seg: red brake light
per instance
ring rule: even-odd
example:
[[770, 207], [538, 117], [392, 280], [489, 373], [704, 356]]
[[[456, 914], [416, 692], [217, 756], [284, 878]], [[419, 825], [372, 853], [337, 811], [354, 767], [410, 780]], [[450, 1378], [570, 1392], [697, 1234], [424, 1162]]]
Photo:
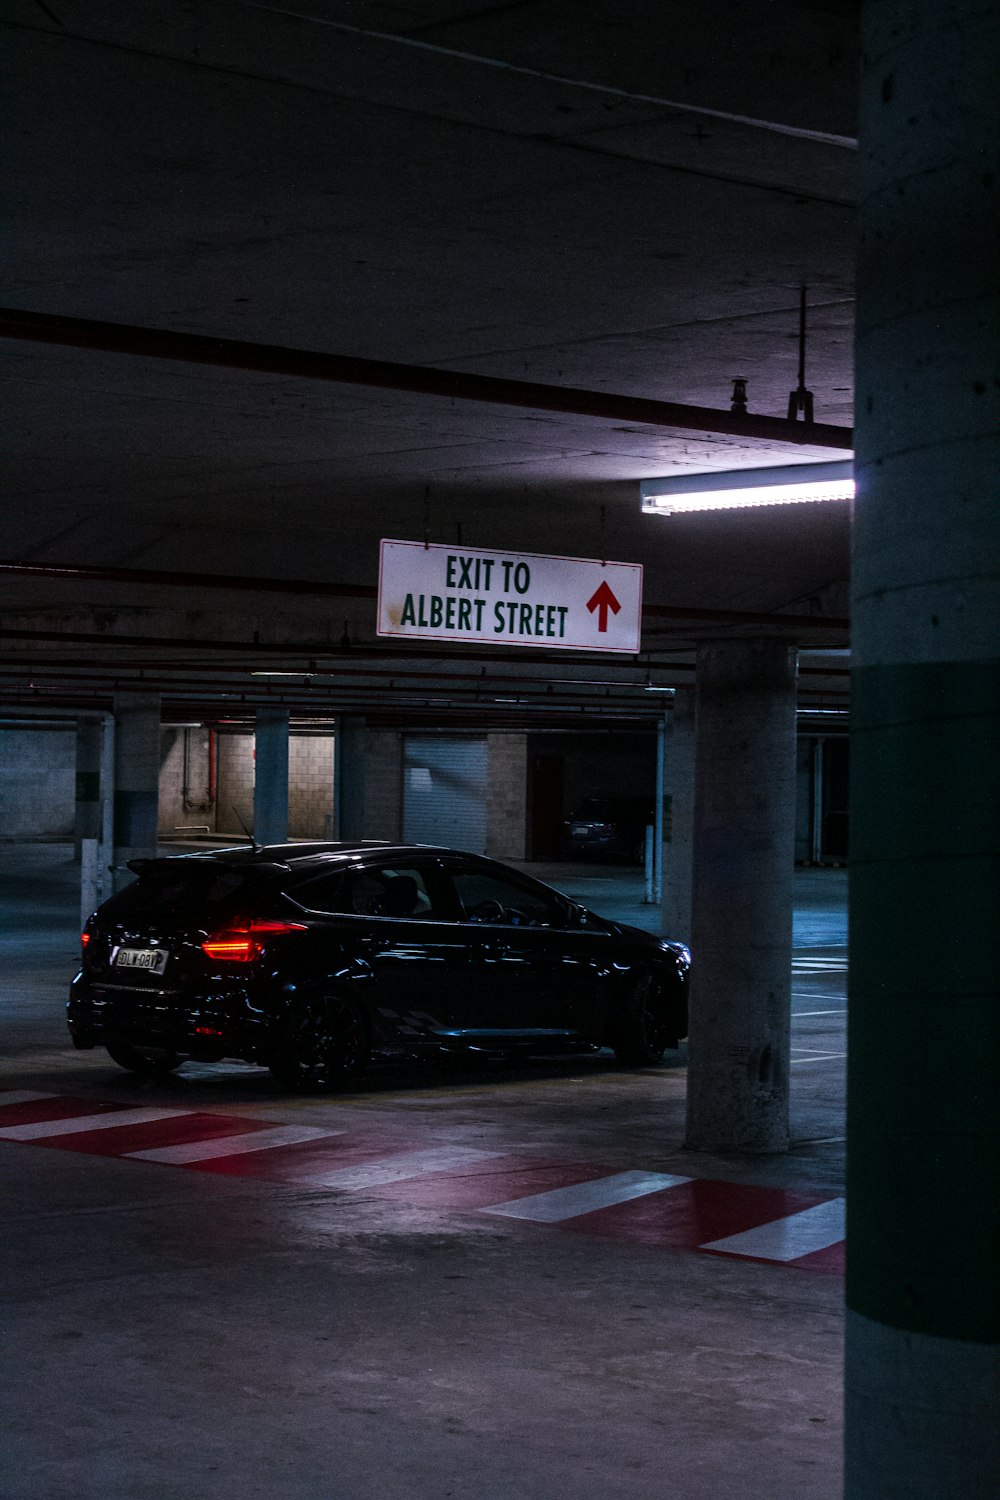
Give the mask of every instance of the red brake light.
[[85, 929], [81, 934], [81, 945], [84, 950], [91, 940], [91, 933]]
[[255, 920], [245, 923], [237, 923], [207, 937], [200, 947], [209, 958], [228, 962], [244, 963], [253, 961], [262, 951], [263, 941], [266, 937], [284, 935], [308, 930], [304, 924], [279, 920]]

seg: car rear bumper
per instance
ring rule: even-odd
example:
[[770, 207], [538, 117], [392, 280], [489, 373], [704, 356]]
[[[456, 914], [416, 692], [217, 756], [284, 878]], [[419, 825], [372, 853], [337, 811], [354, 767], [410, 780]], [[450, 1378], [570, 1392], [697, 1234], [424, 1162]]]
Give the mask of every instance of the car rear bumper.
[[213, 1058], [231, 1056], [256, 1061], [266, 1052], [271, 1030], [272, 1011], [262, 1009], [253, 996], [243, 987], [207, 995], [94, 982], [82, 976], [73, 982], [67, 1007], [67, 1022], [73, 1046], [84, 1051], [106, 1043], [109, 1039], [139, 1045], [166, 1048], [194, 1057]]

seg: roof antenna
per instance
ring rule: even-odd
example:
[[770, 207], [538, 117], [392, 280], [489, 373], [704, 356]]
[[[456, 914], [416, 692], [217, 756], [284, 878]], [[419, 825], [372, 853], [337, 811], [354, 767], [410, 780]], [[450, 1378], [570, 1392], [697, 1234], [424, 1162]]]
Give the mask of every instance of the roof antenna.
[[806, 299], [807, 287], [803, 284], [800, 289], [799, 350], [798, 388], [790, 393], [788, 407], [788, 421], [795, 421], [799, 412], [803, 412], [803, 420], [807, 423], [813, 423], [813, 394], [805, 388], [806, 307]]
[[257, 843], [253, 835], [235, 805], [231, 804], [232, 810], [250, 843], [254, 853], [261, 852], [263, 846]]

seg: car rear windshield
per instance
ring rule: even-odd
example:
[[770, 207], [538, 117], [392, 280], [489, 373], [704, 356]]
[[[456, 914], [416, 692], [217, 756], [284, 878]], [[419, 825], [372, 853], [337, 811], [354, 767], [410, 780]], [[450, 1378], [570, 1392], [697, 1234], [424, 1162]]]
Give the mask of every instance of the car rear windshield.
[[114, 908], [116, 915], [135, 917], [200, 916], [212, 917], [237, 907], [255, 910], [279, 897], [275, 877], [260, 870], [245, 870], [219, 863], [189, 863], [180, 859], [175, 861], [168, 860], [143, 872], [138, 879], [115, 897]]

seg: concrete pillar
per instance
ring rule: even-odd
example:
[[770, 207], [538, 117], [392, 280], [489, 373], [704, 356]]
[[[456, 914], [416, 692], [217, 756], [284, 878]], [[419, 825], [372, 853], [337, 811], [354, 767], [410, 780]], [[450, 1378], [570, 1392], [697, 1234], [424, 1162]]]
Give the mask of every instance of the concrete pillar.
[[80, 859], [83, 839], [100, 840], [102, 830], [101, 778], [102, 723], [99, 719], [81, 719], [76, 722], [76, 776], [74, 841], [75, 857]]
[[527, 735], [500, 733], [487, 735], [486, 834], [486, 853], [494, 858], [520, 860], [526, 859], [527, 836]]
[[254, 841], [261, 845], [286, 843], [288, 836], [288, 821], [289, 715], [287, 710], [257, 708], [255, 717]]
[[371, 836], [366, 833], [366, 728], [364, 718], [357, 716], [341, 716], [336, 720], [335, 739], [334, 812], [335, 837], [340, 840], [352, 841]]
[[157, 849], [160, 755], [160, 700], [158, 695], [123, 693], [114, 695], [114, 805], [113, 826], [115, 885], [116, 890], [133, 878], [123, 868], [130, 857], [155, 856]]
[[999, 1379], [995, 1202], [1000, 1177], [997, 974], [1000, 970], [996, 900], [1000, 686], [996, 647], [997, 472], [998, 222], [995, 173], [1000, 27], [997, 8], [972, 0], [871, 2], [862, 6], [862, 65], [853, 618], [847, 1324], [845, 1492], [849, 1500], [981, 1500], [995, 1495], [1000, 1465], [995, 1408]]
[[665, 936], [688, 942], [691, 936], [692, 846], [694, 811], [695, 723], [695, 691], [693, 687], [681, 687], [675, 694], [666, 750], [665, 787], [667, 810], [665, 821], [663, 898], [661, 907], [662, 931]]
[[794, 648], [778, 638], [701, 643], [697, 658], [696, 776], [692, 889], [692, 981], [686, 1143], [693, 1149], [747, 1152], [786, 1151], [788, 1144], [789, 1057], [794, 836], [796, 655]]

